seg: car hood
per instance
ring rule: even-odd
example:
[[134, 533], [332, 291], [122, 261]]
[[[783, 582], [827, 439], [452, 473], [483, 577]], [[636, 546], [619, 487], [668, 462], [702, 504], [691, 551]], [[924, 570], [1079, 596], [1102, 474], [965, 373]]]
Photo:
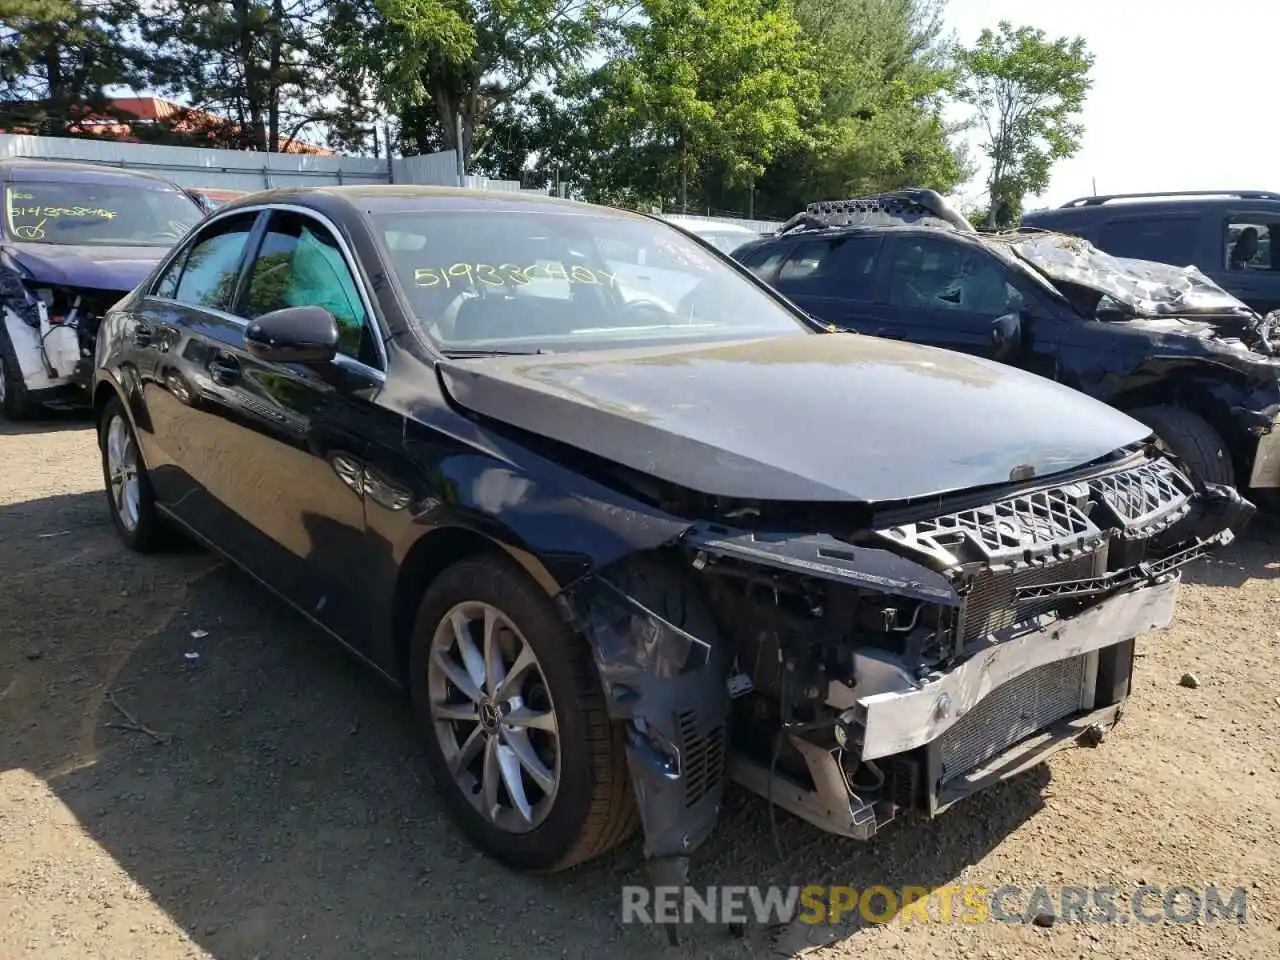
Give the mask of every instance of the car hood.
[[842, 332], [708, 345], [617, 350], [566, 355], [512, 356], [451, 359], [438, 365], [443, 387], [452, 401], [474, 413], [563, 443], [700, 493], [753, 500], [886, 502], [941, 494], [1060, 472], [1093, 461], [1147, 436], [1151, 431], [1128, 416], [1061, 385], [1002, 364], [943, 350]]
[[1237, 317], [1246, 322], [1257, 316], [1250, 308], [1215, 283], [1194, 266], [1181, 267], [1157, 262], [1112, 256], [1103, 252], [1081, 238], [1064, 234], [1038, 233], [1005, 235], [994, 242], [1007, 243], [1013, 253], [1056, 284], [1065, 283], [1094, 291], [1111, 300], [1123, 311], [1141, 317], [1217, 315], [1223, 317]]
[[168, 247], [123, 245], [101, 246], [5, 242], [2, 246], [5, 252], [40, 284], [127, 293], [141, 283], [168, 251]]

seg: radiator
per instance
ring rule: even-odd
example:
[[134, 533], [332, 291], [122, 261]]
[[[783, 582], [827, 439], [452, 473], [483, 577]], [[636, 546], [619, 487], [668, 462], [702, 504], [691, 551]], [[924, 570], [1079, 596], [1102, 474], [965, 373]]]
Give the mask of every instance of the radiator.
[[1040, 730], [1083, 709], [1086, 690], [1087, 654], [1038, 667], [1007, 682], [994, 690], [963, 717], [939, 739], [941, 767], [940, 785], [962, 775]]

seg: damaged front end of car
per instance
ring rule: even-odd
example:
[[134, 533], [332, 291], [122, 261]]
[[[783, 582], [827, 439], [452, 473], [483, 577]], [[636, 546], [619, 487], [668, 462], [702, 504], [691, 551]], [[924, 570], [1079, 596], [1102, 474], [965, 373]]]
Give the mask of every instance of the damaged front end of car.
[[70, 287], [39, 282], [18, 262], [7, 256], [0, 256], [0, 313], [25, 389], [50, 406], [66, 405], [77, 406], [87, 402], [97, 330], [103, 317], [112, 304], [122, 296], [122, 292]]
[[726, 776], [827, 832], [863, 840], [906, 813], [935, 816], [958, 800], [1034, 765], [1056, 750], [1077, 743], [1096, 743], [1117, 718], [1129, 690], [1135, 636], [1171, 622], [1181, 566], [1230, 541], [1255, 508], [1229, 486], [1198, 489], [1154, 448], [1142, 445], [1102, 467], [981, 497], [953, 498], [942, 509], [895, 505], [860, 529], [784, 533], [758, 519], [749, 528], [704, 520], [662, 549], [680, 562], [716, 623], [717, 636], [698, 636], [628, 592], [608, 567], [589, 575], [561, 595], [567, 613], [591, 645], [613, 718], [627, 724], [629, 762], [655, 884], [683, 885], [690, 855], [715, 826]]

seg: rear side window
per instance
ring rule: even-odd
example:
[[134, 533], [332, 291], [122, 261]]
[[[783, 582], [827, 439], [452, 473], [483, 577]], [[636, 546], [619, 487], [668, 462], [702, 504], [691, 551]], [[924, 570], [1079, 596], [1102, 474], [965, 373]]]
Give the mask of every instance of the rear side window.
[[1236, 217], [1227, 226], [1223, 256], [1223, 264], [1226, 269], [1232, 271], [1273, 271], [1277, 269], [1275, 247], [1271, 241], [1280, 229], [1280, 223], [1273, 223], [1261, 218]]
[[781, 268], [778, 278], [778, 288], [790, 294], [869, 301], [873, 298], [876, 261], [883, 240], [877, 236], [853, 236], [802, 242], [795, 247]]
[[732, 256], [760, 279], [768, 280], [786, 254], [787, 248], [783, 246], [764, 246], [745, 251], [737, 251]]
[[1155, 261], [1177, 266], [1189, 266], [1196, 262], [1200, 220], [1197, 216], [1164, 216], [1151, 218], [1114, 219], [1106, 223], [1099, 234], [1096, 247], [1114, 256]]

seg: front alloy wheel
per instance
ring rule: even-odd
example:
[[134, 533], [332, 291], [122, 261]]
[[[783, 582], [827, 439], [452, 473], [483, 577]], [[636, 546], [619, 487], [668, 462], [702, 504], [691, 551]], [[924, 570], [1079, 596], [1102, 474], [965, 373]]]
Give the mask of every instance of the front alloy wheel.
[[485, 602], [463, 602], [450, 610], [434, 631], [428, 668], [428, 685], [433, 728], [449, 771], [460, 791], [487, 821], [507, 833], [526, 833], [543, 823], [555, 802], [561, 773], [561, 749], [556, 714], [545, 676], [532, 647], [503, 611]]
[[408, 669], [410, 693], [426, 739], [426, 757], [432, 777], [454, 819], [474, 843], [490, 855], [514, 867], [543, 872], [562, 870], [600, 855], [625, 840], [639, 823], [627, 774], [623, 729], [610, 719], [590, 648], [562, 617], [549, 596], [523, 569], [506, 557], [489, 552], [460, 560], [435, 577], [421, 602], [411, 638]]

